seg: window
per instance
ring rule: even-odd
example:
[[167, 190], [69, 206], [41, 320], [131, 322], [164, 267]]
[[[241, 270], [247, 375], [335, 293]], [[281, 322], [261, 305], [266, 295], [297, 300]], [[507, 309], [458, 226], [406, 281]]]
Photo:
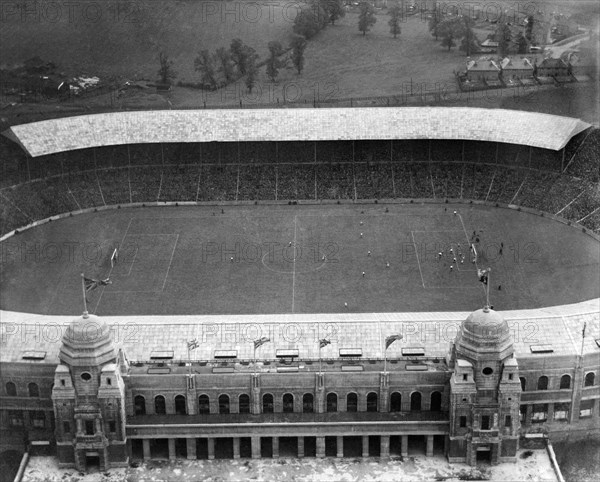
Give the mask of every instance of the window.
[[587, 387], [594, 386], [595, 378], [595, 374], [594, 372], [590, 372], [586, 374], [585, 379], [584, 386]]
[[219, 414], [230, 414], [230, 399], [228, 395], [226, 394], [221, 394], [218, 399], [219, 407]]
[[378, 397], [376, 393], [375, 392], [371, 392], [367, 394], [367, 412], [377, 412], [378, 410]]
[[109, 432], [112, 433], [116, 433], [116, 422], [114, 421], [109, 421]]
[[140, 395], [136, 395], [134, 399], [134, 405], [135, 415], [145, 415], [146, 411], [145, 398]]
[[15, 383], [11, 382], [7, 382], [5, 388], [6, 388], [6, 392], [8, 396], [17, 396], [17, 392]]
[[481, 430], [489, 430], [490, 428], [490, 416], [488, 415], [482, 415], [481, 420]]
[[29, 397], [39, 397], [39, 388], [37, 384], [35, 383], [29, 383], [28, 386]]
[[249, 414], [250, 412], [250, 399], [249, 395], [245, 394], [241, 394], [239, 397], [239, 413], [244, 414]]
[[430, 411], [441, 411], [441, 407], [442, 397], [440, 392], [436, 391], [435, 391], [431, 393], [430, 404]]
[[560, 389], [569, 389], [570, 387], [571, 381], [571, 377], [568, 375], [564, 375], [561, 377], [560, 384]]
[[210, 401], [208, 395], [203, 395], [199, 396], [199, 414], [202, 415], [206, 415], [210, 413]]
[[65, 384], [65, 380], [63, 379], [60, 380], [61, 386], [65, 387], [63, 386], [67, 385]]
[[286, 413], [293, 413], [294, 411], [294, 398], [292, 394], [288, 393], [287, 393], [283, 395], [282, 400], [282, 404], [283, 412]]
[[520, 410], [519, 419], [521, 423], [525, 423], [527, 411], [527, 405], [520, 405]]
[[539, 377], [537, 387], [538, 390], [547, 390], [548, 388], [548, 377], [544, 376], [540, 376], [542, 377]]
[[567, 420], [568, 418], [569, 411], [570, 407], [570, 403], [556, 403], [554, 406], [554, 420]]
[[542, 423], [547, 420], [548, 404], [537, 404], [533, 405], [532, 414], [532, 423]]
[[106, 381], [107, 381], [107, 385], [111, 386], [112, 384], [112, 380], [111, 378], [107, 378]]
[[421, 409], [421, 393], [419, 392], [413, 392], [411, 395], [411, 411], [420, 411]]
[[43, 411], [35, 411], [31, 412], [31, 423], [33, 427], [40, 428], [45, 428], [46, 423], [46, 419], [45, 412]]
[[166, 414], [166, 404], [164, 396], [159, 395], [155, 397], [155, 414], [161, 415]]
[[71, 431], [70, 423], [68, 421], [64, 421], [66, 422], [63, 422], [63, 432], [66, 434], [70, 433]]
[[92, 377], [90, 373], [85, 372], [80, 375], [80, 376], [83, 381], [88, 382], [90, 381]]
[[462, 377], [463, 381], [468, 381], [468, 374], [463, 374]]
[[303, 395], [303, 413], [313, 413], [314, 409], [313, 402], [313, 396], [311, 393], [307, 393]]
[[521, 383], [521, 387], [522, 391], [526, 391], [526, 379], [523, 377], [519, 377], [520, 383]]
[[328, 393], [326, 401], [327, 405], [327, 412], [337, 412], [337, 406], [338, 398], [336, 393]]
[[467, 417], [465, 416], [460, 416], [459, 421], [459, 427], [461, 428], [465, 428], [467, 425]]
[[489, 376], [493, 374], [493, 369], [490, 367], [485, 367], [482, 371], [483, 375]]
[[85, 434], [88, 435], [93, 435], [95, 434], [94, 421], [95, 420], [85, 420]]
[[186, 401], [186, 397], [182, 395], [177, 395], [175, 398], [175, 413], [178, 415], [186, 415], [187, 413]]
[[505, 427], [509, 427], [508, 428], [512, 427], [512, 416], [510, 415], [506, 415], [505, 418]]
[[358, 397], [356, 393], [349, 393], [347, 396], [347, 412], [357, 412], [358, 406]]
[[508, 378], [511, 382], [513, 380], [514, 376], [513, 372], [512, 374], [511, 372], [508, 376]]
[[393, 392], [391, 396], [390, 403], [390, 411], [393, 412], [400, 412], [402, 408], [401, 407], [401, 394], [398, 392]]
[[594, 400], [592, 399], [590, 400], [582, 400], [580, 404], [580, 418], [584, 418], [591, 417], [593, 412], [594, 404]]
[[262, 409], [263, 413], [273, 413], [274, 409], [273, 396], [272, 394], [264, 394], [263, 397]]
[[24, 426], [24, 418], [23, 411], [17, 410], [9, 410], [9, 413], [10, 425], [14, 427], [20, 427]]

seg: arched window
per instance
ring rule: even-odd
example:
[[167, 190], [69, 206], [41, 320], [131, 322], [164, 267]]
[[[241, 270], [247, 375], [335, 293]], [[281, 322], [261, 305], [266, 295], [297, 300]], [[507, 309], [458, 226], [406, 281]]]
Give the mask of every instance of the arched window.
[[571, 384], [571, 377], [568, 375], [564, 375], [561, 377], [560, 384], [560, 389], [569, 389]]
[[230, 399], [228, 395], [224, 394], [223, 394], [218, 397], [219, 408], [219, 413], [222, 414], [229, 414], [230, 412]]
[[273, 396], [272, 394], [264, 394], [263, 397], [262, 409], [263, 413], [273, 413], [274, 409]]
[[358, 408], [358, 397], [356, 393], [348, 393], [346, 402], [347, 408], [347, 412], [357, 412]]
[[6, 388], [6, 392], [8, 396], [17, 396], [17, 391], [15, 383], [11, 382], [7, 382], [5, 388]]
[[547, 390], [548, 388], [548, 377], [544, 376], [540, 376], [542, 377], [539, 377], [537, 387], [538, 390]]
[[421, 409], [421, 401], [422, 397], [420, 392], [413, 392], [411, 395], [411, 411], [420, 411]]
[[155, 403], [155, 414], [162, 415], [162, 414], [166, 414], [166, 405], [164, 396], [160, 395], [159, 395], [157, 396], [156, 396], [154, 401]]
[[522, 391], [526, 391], [526, 379], [523, 377], [519, 377], [520, 383], [521, 383], [521, 387]]
[[294, 411], [294, 398], [292, 394], [291, 393], [287, 393], [282, 396], [283, 411], [285, 413], [293, 413]]
[[134, 403], [135, 415], [145, 415], [146, 411], [145, 398], [140, 395], [136, 395], [134, 399]]
[[175, 413], [179, 415], [186, 415], [187, 413], [186, 401], [186, 397], [182, 395], [177, 395], [175, 398]]
[[35, 383], [29, 383], [28, 386], [29, 397], [39, 397], [39, 388], [37, 384]]
[[378, 410], [378, 397], [376, 393], [375, 392], [371, 392], [367, 394], [367, 412], [377, 412]]
[[441, 411], [441, 407], [442, 397], [441, 393], [437, 391], [435, 391], [431, 393], [430, 404], [430, 411]]
[[303, 395], [303, 413], [313, 413], [314, 411], [314, 398], [312, 393], [307, 393]]
[[244, 414], [249, 414], [250, 412], [250, 399], [249, 395], [245, 394], [241, 394], [239, 397], [239, 413]]
[[327, 406], [327, 412], [337, 412], [337, 406], [338, 398], [336, 393], [328, 393], [327, 396], [326, 400]]
[[401, 394], [398, 392], [394, 392], [391, 394], [390, 401], [390, 411], [393, 412], [400, 412], [401, 410]]
[[210, 413], [210, 401], [208, 395], [199, 395], [199, 405], [198, 410], [200, 415], [206, 415]]
[[586, 374], [584, 384], [585, 387], [594, 386], [595, 378], [595, 374], [594, 372], [590, 372]]

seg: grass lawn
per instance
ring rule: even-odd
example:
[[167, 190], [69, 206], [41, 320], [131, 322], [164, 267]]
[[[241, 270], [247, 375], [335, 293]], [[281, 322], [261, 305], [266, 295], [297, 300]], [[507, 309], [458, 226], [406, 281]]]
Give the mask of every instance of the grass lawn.
[[[98, 279], [110, 276], [113, 284], [88, 292], [89, 310], [100, 315], [139, 314], [214, 314], [438, 311], [473, 310], [485, 304], [483, 285], [479, 283], [466, 246], [474, 230], [480, 231], [478, 267], [491, 267], [491, 302], [499, 310], [550, 306], [598, 297], [597, 271], [599, 265], [598, 242], [583, 232], [545, 218], [511, 210], [473, 206], [392, 204], [385, 206], [369, 205], [287, 206], [242, 206], [196, 207], [124, 209], [71, 217], [29, 230], [2, 243], [1, 309], [49, 314], [78, 314], [81, 310], [81, 272]], [[120, 246], [119, 262], [112, 270], [108, 260], [114, 246]], [[451, 210], [458, 209], [464, 220], [466, 234], [458, 217]], [[499, 255], [500, 243], [504, 243], [503, 254]], [[465, 253], [464, 264], [458, 254]]]

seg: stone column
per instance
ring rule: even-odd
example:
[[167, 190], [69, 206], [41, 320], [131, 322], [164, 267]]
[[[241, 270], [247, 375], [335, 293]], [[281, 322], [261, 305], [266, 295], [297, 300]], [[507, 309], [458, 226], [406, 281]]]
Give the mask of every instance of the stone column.
[[548, 422], [552, 422], [554, 418], [554, 403], [549, 403], [548, 405], [547, 416], [547, 420]]
[[298, 452], [298, 456], [299, 458], [303, 458], [304, 456], [304, 437], [300, 436], [297, 439]]
[[175, 445], [175, 439], [173, 438], [169, 438], [168, 441], [168, 445], [169, 459], [172, 460], [176, 458]]
[[261, 458], [261, 438], [259, 437], [251, 437], [251, 441], [252, 457], [253, 459], [257, 459]]
[[273, 458], [275, 459], [279, 458], [279, 437], [272, 437], [272, 450]]
[[533, 405], [530, 404], [526, 406], [526, 411], [524, 423], [525, 426], [530, 426], [531, 424], [532, 413]]
[[240, 457], [240, 438], [238, 437], [234, 437], [233, 440], [233, 458], [235, 459], [239, 459]]
[[389, 412], [389, 373], [380, 372], [380, 389], [379, 398], [378, 403], [379, 401], [379, 408], [378, 406], [380, 412]]
[[187, 447], [187, 459], [193, 460], [197, 458], [196, 438], [188, 438], [186, 439]]
[[316, 456], [317, 458], [321, 458], [325, 457], [325, 437], [316, 437]]
[[408, 436], [406, 435], [402, 435], [401, 438], [401, 456], [403, 457], [407, 457], [408, 455]]
[[213, 438], [208, 438], [207, 441], [208, 460], [213, 460], [215, 457], [215, 439]]
[[365, 435], [363, 436], [362, 437], [362, 457], [368, 457], [369, 455], [369, 436]]
[[344, 437], [342, 436], [337, 436], [336, 444], [337, 454], [336, 454], [338, 458], [340, 458], [344, 456]]
[[426, 447], [426, 456], [428, 457], [432, 457], [433, 455], [433, 446], [434, 436], [432, 435], [427, 435], [426, 438], [427, 442]]
[[149, 460], [151, 459], [150, 440], [148, 439], [142, 439], [143, 451], [143, 459], [145, 460]]
[[381, 437], [380, 435], [380, 457], [383, 458], [388, 458], [390, 455], [390, 437], [386, 435], [382, 435]]

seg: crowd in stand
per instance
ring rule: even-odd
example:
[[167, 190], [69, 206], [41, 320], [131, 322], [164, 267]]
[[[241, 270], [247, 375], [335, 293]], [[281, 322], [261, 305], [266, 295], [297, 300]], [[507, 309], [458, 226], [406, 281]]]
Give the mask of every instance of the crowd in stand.
[[226, 201], [398, 199], [469, 199], [522, 206], [559, 215], [595, 231], [600, 230], [600, 194], [599, 185], [600, 129], [591, 129], [574, 137], [564, 150], [557, 152], [508, 144], [462, 141], [371, 141], [246, 143], [158, 144], [103, 147], [69, 152], [29, 159], [17, 145], [5, 139], [0, 142], [2, 176], [0, 187], [2, 234], [48, 216], [94, 207], [132, 203]]

